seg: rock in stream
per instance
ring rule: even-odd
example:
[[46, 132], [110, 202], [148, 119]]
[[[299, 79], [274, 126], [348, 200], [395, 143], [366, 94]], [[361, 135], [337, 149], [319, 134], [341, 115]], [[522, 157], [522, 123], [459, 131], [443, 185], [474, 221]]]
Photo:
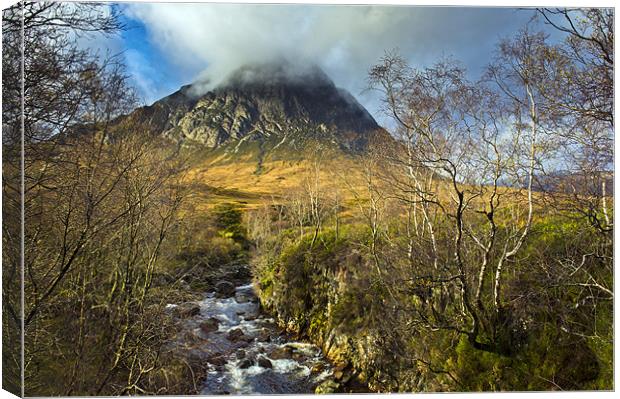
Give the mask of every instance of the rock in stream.
[[314, 393], [316, 388], [332, 377], [333, 371], [331, 366], [323, 357], [319, 348], [311, 344], [293, 341], [281, 333], [273, 319], [261, 313], [258, 301], [251, 285], [237, 286], [233, 293], [226, 284], [221, 284], [218, 291], [209, 293], [199, 302], [200, 312], [183, 321], [187, 333], [180, 336], [191, 336], [200, 338], [177, 343], [191, 348], [192, 354], [200, 357], [207, 366], [208, 372], [201, 391], [201, 395], [228, 394], [277, 394]]

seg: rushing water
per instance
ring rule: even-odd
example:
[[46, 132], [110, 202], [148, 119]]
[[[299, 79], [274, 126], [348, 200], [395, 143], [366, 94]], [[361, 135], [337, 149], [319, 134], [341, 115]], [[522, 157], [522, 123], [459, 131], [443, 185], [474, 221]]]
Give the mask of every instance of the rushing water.
[[234, 298], [218, 298], [214, 292], [210, 293], [199, 303], [200, 313], [185, 321], [185, 327], [189, 335], [197, 338], [197, 344], [192, 346], [192, 355], [198, 357], [207, 364], [208, 373], [200, 394], [258, 394], [313, 393], [316, 387], [332, 375], [331, 365], [323, 358], [319, 348], [311, 344], [299, 342], [290, 339], [278, 329], [273, 319], [261, 313], [258, 301], [251, 285], [236, 286]]

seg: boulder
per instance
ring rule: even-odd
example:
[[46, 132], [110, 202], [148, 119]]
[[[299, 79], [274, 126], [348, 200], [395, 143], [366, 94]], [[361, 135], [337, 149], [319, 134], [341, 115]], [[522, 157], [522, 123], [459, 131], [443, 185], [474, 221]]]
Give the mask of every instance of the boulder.
[[293, 353], [293, 349], [291, 347], [287, 346], [282, 346], [274, 349], [269, 353], [269, 357], [272, 359], [276, 360], [283, 359], [289, 359], [291, 358]]
[[252, 362], [250, 359], [244, 358], [246, 359], [242, 359], [238, 364], [238, 367], [241, 369], [246, 369], [252, 366]]
[[238, 292], [235, 295], [235, 301], [238, 303], [246, 303], [251, 301], [253, 296], [246, 293]]
[[257, 359], [257, 363], [260, 367], [265, 368], [271, 368], [273, 367], [272, 363], [269, 359], [264, 356], [259, 356]]
[[208, 362], [216, 366], [223, 366], [226, 364], [226, 360], [223, 355], [217, 354], [207, 358], [207, 360]]
[[227, 339], [232, 342], [245, 341], [247, 338], [244, 333], [240, 328], [236, 328], [231, 330], [230, 330], [227, 335]]
[[213, 317], [211, 317], [207, 319], [200, 323], [200, 327], [203, 332], [206, 333], [210, 333], [218, 330], [219, 324], [219, 320]]
[[197, 303], [187, 302], [179, 305], [173, 308], [174, 313], [177, 317], [182, 318], [187, 318], [197, 316], [200, 312], [200, 307]]
[[316, 374], [320, 373], [325, 369], [325, 365], [322, 363], [315, 363], [311, 368], [311, 373]]
[[270, 342], [271, 340], [270, 332], [266, 328], [262, 328], [259, 333], [259, 334], [256, 339], [257, 339], [258, 342]]
[[234, 284], [228, 281], [224, 280], [222, 280], [215, 285], [216, 295], [217, 297], [222, 298], [227, 298], [231, 297], [235, 295], [235, 288]]

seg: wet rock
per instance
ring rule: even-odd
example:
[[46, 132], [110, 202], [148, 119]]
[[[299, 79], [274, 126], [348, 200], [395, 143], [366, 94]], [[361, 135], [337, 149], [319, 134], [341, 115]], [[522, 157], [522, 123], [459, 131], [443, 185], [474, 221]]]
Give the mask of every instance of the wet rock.
[[325, 368], [324, 364], [322, 363], [315, 363], [312, 367], [311, 369], [311, 373], [316, 374], [318, 374], [322, 372]]
[[217, 297], [222, 298], [226, 298], [231, 297], [235, 295], [235, 286], [231, 282], [224, 280], [222, 280], [215, 285], [216, 295]]
[[174, 315], [180, 318], [187, 318], [197, 316], [200, 312], [200, 307], [197, 303], [188, 302], [187, 303], [183, 303], [173, 308], [172, 308]]
[[258, 342], [270, 342], [271, 340], [270, 332], [267, 329], [263, 328], [260, 332], [256, 339], [257, 339]]
[[327, 394], [334, 393], [340, 388], [340, 384], [339, 384], [335, 381], [328, 379], [315, 388], [315, 394]]
[[307, 358], [307, 356], [301, 353], [297, 352], [293, 352], [291, 358], [292, 356], [292, 359], [298, 362], [304, 362]]
[[207, 360], [208, 362], [216, 366], [223, 366], [226, 364], [226, 360], [225, 357], [219, 354], [218, 354], [207, 358]]
[[203, 332], [206, 333], [217, 331], [219, 326], [219, 320], [213, 317], [211, 317], [200, 323], [200, 327]]
[[283, 359], [289, 359], [291, 358], [293, 353], [293, 349], [290, 347], [286, 346], [282, 346], [276, 348], [269, 353], [269, 357], [272, 359], [276, 360]]
[[235, 301], [238, 303], [246, 303], [251, 301], [254, 296], [252, 295], [246, 294], [248, 293], [237, 292], [235, 295]]
[[265, 368], [272, 368], [273, 366], [270, 360], [267, 358], [263, 356], [259, 356], [257, 359], [257, 363], [260, 367]]
[[227, 335], [227, 339], [232, 342], [245, 341], [247, 341], [247, 338], [244, 333], [240, 328], [237, 328], [230, 330]]
[[241, 369], [246, 369], [252, 366], [252, 362], [251, 360], [246, 358], [246, 359], [241, 360], [238, 364], [238, 367]]
[[236, 355], [238, 359], [242, 359], [246, 357], [246, 351], [242, 349], [238, 349], [240, 350], [237, 350]]

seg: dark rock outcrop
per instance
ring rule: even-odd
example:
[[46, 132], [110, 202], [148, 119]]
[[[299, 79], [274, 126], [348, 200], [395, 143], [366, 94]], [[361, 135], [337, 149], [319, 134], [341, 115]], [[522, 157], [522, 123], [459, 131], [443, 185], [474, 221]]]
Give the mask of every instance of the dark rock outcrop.
[[124, 118], [141, 124], [153, 134], [164, 136], [183, 144], [196, 144], [211, 148], [216, 148], [230, 145], [229, 150], [236, 153], [243, 143], [258, 142], [260, 146], [269, 141], [267, 150], [282, 146], [300, 149], [308, 139], [316, 139], [334, 144], [345, 150], [356, 152], [365, 149], [374, 134], [386, 134], [368, 112], [350, 93], [337, 87], [318, 66], [301, 67], [282, 62], [246, 66], [232, 72], [225, 82], [207, 92], [200, 89], [204, 85], [199, 82], [185, 86], [176, 92], [155, 102], [151, 105], [139, 108]]

